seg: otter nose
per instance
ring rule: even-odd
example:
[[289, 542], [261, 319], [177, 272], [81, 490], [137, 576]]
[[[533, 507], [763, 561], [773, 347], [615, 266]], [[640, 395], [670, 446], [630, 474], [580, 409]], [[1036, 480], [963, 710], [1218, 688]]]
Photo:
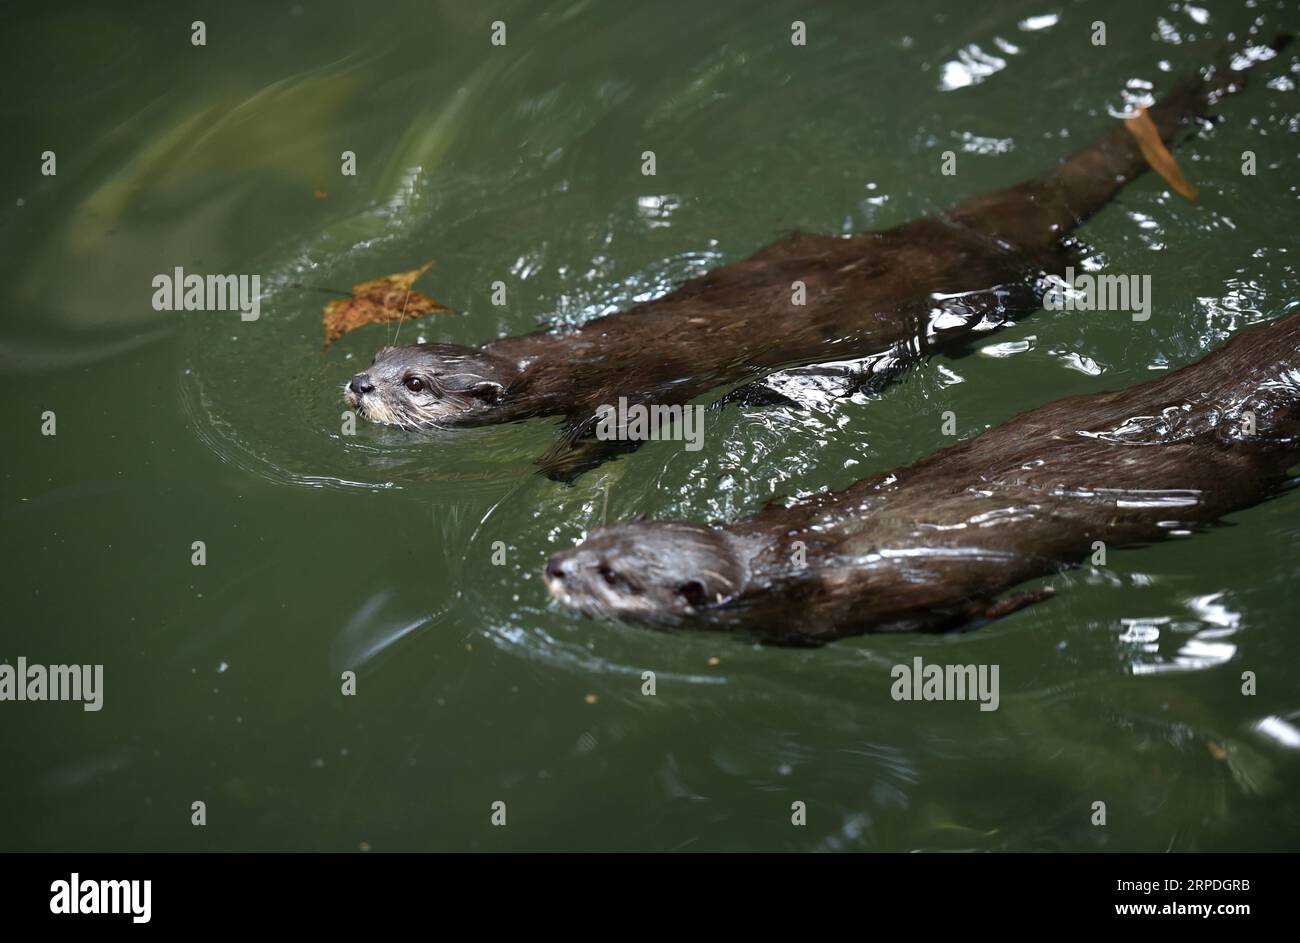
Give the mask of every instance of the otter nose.
[[565, 578], [567, 574], [567, 570], [564, 565], [564, 562], [558, 558], [552, 558], [547, 564], [545, 570], [546, 577], [551, 580], [561, 580]]
[[362, 373], [354, 376], [351, 380], [349, 385], [352, 391], [358, 395], [363, 395], [374, 391], [374, 385], [368, 374]]

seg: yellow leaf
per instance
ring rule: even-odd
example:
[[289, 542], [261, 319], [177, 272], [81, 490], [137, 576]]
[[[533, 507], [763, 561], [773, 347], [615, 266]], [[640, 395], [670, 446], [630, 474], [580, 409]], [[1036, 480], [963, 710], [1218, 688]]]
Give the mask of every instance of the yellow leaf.
[[1158, 130], [1148, 115], [1147, 111], [1144, 107], [1138, 111], [1136, 115], [1125, 119], [1125, 127], [1135, 139], [1145, 160], [1169, 185], [1174, 191], [1189, 199], [1196, 200], [1199, 190], [1189, 183], [1183, 175], [1176, 161], [1165, 145]]

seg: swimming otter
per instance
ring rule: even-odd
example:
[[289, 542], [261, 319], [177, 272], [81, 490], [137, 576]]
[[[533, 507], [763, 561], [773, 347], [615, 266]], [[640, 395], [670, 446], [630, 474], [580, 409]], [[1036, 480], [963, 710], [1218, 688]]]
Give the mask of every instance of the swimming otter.
[[[354, 376], [344, 389], [345, 400], [365, 419], [405, 427], [487, 424], [555, 414], [565, 417], [560, 442], [538, 461], [548, 476], [566, 481], [636, 443], [595, 438], [597, 408], [626, 397], [629, 405], [668, 406], [685, 403], [709, 390], [801, 365], [858, 360], [858, 383], [878, 382], [937, 349], [954, 347], [1041, 307], [1040, 275], [1061, 271], [1069, 260], [1061, 241], [1148, 167], [1133, 137], [1118, 123], [1081, 151], [1027, 182], [960, 203], [945, 213], [876, 232], [842, 236], [795, 233], [742, 260], [689, 280], [665, 296], [592, 321], [572, 332], [540, 332], [502, 339], [478, 348], [430, 344], [381, 348], [370, 368]], [[1223, 66], [1184, 80], [1148, 112], [1166, 142], [1217, 98], [1240, 87], [1243, 73]], [[804, 305], [795, 305], [796, 283], [804, 285]], [[1264, 50], [1241, 60], [1268, 57]]]
[[784, 643], [814, 643], [872, 631], [942, 630], [1005, 614], [1051, 594], [1045, 589], [994, 599], [1017, 584], [1084, 561], [1102, 540], [1108, 548], [1149, 542], [1205, 525], [1276, 494], [1288, 483], [1287, 470], [1300, 461], [1300, 311], [1266, 327], [1249, 330], [1194, 365], [1123, 391], [1066, 398], [1028, 412], [911, 465], [865, 479], [840, 492], [823, 494], [722, 527], [674, 522], [625, 523], [597, 529], [583, 544], [553, 555], [545, 568], [546, 585], [557, 599], [593, 617], [619, 618], [659, 625], [741, 631]]

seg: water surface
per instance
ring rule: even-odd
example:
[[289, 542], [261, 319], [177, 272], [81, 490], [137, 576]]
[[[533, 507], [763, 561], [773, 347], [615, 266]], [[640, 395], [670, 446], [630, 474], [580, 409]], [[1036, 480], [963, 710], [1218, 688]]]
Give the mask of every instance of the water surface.
[[[1262, 36], [1297, 24], [1288, 4], [1009, 1], [1005, 4], [732, 2], [639, 5], [581, 0], [555, 3], [231, 4], [207, 14], [208, 46], [190, 45], [190, 13], [162, 3], [130, 10], [20, 3], [3, 13], [6, 148], [0, 151], [0, 385], [4, 395], [2, 660], [105, 665], [105, 709], [91, 714], [72, 704], [1, 704], [0, 847], [7, 849], [1042, 849], [1143, 850], [1294, 849], [1300, 836], [1297, 501], [1293, 492], [1194, 537], [1129, 551], [1051, 580], [1057, 598], [974, 632], [938, 637], [863, 637], [808, 651], [593, 623], [555, 607], [538, 579], [545, 558], [606, 518], [735, 519], [776, 496], [834, 488], [949, 445], [939, 417], [953, 409], [963, 437], [1060, 396], [1126, 387], [1195, 360], [1236, 332], [1295, 306], [1296, 59], [1288, 54], [1177, 153], [1202, 197], [1191, 204], [1150, 175], [1080, 231], [1091, 263], [1153, 276], [1153, 317], [1042, 311], [959, 357], [938, 356], [883, 392], [798, 410], [730, 409], [710, 415], [703, 452], [659, 441], [562, 487], [532, 473], [554, 430], [546, 421], [425, 438], [369, 426], [341, 436], [338, 387], [380, 344], [424, 339], [467, 344], [609, 314], [797, 229], [844, 233], [889, 226], [1037, 172], [1256, 23]], [[437, 260], [418, 287], [462, 313], [356, 332], [321, 355], [322, 291]], [[175, 268], [262, 275], [262, 317], [153, 311], [151, 278]], [[1001, 707], [892, 702], [890, 667], [924, 661], [1000, 665]], [[488, 43], [492, 19], [508, 23], [506, 47]], [[791, 21], [807, 23], [808, 46], [790, 45]], [[356, 152], [358, 175], [339, 175], [341, 151]], [[57, 152], [57, 177], [38, 173], [45, 149]], [[943, 150], [958, 154], [955, 177], [937, 172]], [[1258, 175], [1241, 175], [1242, 150], [1258, 154]], [[190, 825], [193, 801], [207, 802], [208, 825]], [[505, 829], [488, 821], [496, 800], [509, 807]], [[1108, 24], [1105, 48], [1088, 41], [1095, 20]], [[642, 151], [656, 151], [657, 175], [640, 174]], [[57, 414], [57, 436], [39, 434], [44, 410]], [[207, 543], [207, 566], [190, 565], [194, 540]], [[790, 825], [793, 802], [807, 803], [807, 826]], [[1242, 671], [1257, 673], [1258, 694], [1242, 696]], [[339, 693], [346, 670], [357, 672], [357, 696]], [[656, 672], [657, 695], [642, 696], [642, 672]], [[495, 280], [508, 283], [508, 304], [490, 302]], [[1090, 824], [1095, 801], [1107, 803], [1107, 826]]]

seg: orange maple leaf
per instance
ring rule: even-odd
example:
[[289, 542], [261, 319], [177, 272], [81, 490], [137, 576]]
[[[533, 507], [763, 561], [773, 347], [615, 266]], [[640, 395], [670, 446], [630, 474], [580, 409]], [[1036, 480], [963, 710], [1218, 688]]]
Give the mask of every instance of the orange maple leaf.
[[452, 311], [421, 292], [411, 290], [411, 285], [434, 264], [430, 261], [414, 270], [381, 277], [352, 285], [351, 297], [333, 300], [326, 304], [323, 319], [326, 349], [346, 333], [369, 324], [412, 320], [434, 313]]

